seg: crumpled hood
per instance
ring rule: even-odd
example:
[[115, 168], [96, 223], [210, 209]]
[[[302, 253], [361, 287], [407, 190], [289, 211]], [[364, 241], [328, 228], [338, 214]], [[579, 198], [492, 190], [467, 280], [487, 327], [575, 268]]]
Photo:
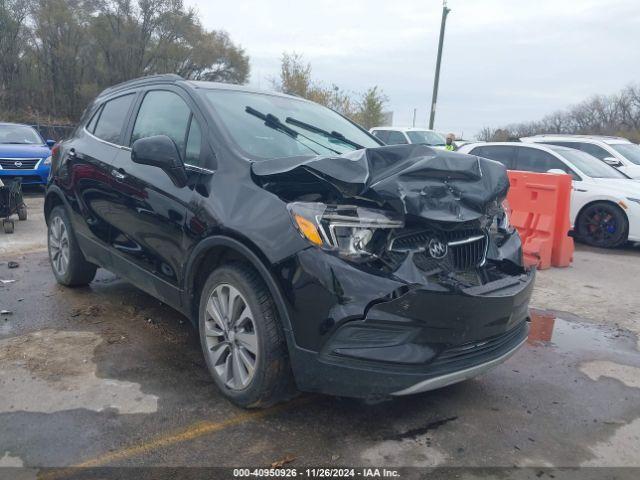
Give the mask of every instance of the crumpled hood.
[[308, 193], [324, 189], [329, 185], [343, 197], [369, 200], [408, 216], [414, 216], [436, 221], [461, 222], [476, 220], [485, 215], [494, 215], [500, 202], [506, 197], [509, 185], [505, 167], [500, 163], [470, 155], [433, 149], [427, 146], [414, 144], [369, 148], [335, 156], [319, 156], [310, 158], [290, 157], [253, 163], [251, 168], [255, 179], [264, 189], [273, 190], [289, 185], [299, 190], [302, 183]]

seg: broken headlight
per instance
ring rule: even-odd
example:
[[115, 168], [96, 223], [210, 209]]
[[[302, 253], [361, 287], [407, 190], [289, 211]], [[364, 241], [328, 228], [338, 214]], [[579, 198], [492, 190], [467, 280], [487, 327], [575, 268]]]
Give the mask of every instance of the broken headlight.
[[400, 228], [404, 227], [404, 220], [399, 214], [350, 205], [326, 205], [322, 203], [295, 202], [288, 204], [288, 209], [296, 227], [302, 236], [312, 243], [326, 250], [335, 251], [340, 255], [352, 259], [360, 259], [369, 257], [375, 254], [379, 246], [384, 244], [390, 229]]
[[505, 199], [502, 203], [501, 207], [497, 213], [493, 218], [489, 227], [489, 231], [493, 234], [502, 233], [512, 233], [513, 229], [510, 223], [510, 216], [511, 210], [508, 201]]

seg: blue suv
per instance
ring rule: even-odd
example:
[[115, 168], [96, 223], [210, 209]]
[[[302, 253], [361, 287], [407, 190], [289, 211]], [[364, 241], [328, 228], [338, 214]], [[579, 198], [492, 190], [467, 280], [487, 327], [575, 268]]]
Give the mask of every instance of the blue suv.
[[51, 159], [51, 147], [56, 143], [52, 140], [44, 141], [40, 134], [32, 127], [27, 125], [8, 123], [0, 123], [0, 180], [12, 179], [20, 176], [23, 184], [37, 184], [46, 185], [49, 174]]

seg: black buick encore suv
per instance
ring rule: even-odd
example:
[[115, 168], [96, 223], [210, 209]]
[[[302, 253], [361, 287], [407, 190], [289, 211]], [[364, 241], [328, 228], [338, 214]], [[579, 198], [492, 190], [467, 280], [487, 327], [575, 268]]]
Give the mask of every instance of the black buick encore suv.
[[108, 269], [187, 316], [198, 330], [206, 363], [217, 386], [231, 401], [246, 407], [266, 406], [299, 390], [366, 398], [413, 394], [472, 378], [505, 360], [524, 343], [528, 330], [528, 308], [535, 272], [523, 267], [519, 235], [509, 224], [504, 202], [509, 185], [504, 167], [497, 162], [419, 145], [386, 146], [355, 124], [330, 109], [296, 97], [215, 83], [188, 81], [172, 74], [133, 80], [107, 89], [88, 107], [73, 135], [55, 146], [45, 203], [50, 261], [57, 282], [71, 287], [90, 284], [99, 266]]

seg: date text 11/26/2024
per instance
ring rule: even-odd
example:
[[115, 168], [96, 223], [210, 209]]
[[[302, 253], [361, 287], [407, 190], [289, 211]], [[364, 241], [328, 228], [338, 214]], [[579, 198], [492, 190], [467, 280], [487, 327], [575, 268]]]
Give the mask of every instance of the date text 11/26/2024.
[[274, 468], [241, 468], [233, 470], [233, 478], [251, 477], [256, 478], [293, 478], [297, 477], [312, 478], [355, 478], [359, 477], [366, 478], [400, 478], [400, 472], [394, 469], [378, 468]]

